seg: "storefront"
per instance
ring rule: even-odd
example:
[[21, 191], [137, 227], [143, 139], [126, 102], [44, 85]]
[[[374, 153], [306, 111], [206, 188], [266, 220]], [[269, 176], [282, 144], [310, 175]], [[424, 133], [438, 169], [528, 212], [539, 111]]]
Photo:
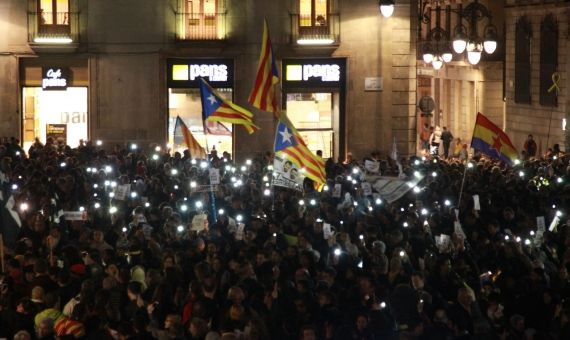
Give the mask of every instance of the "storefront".
[[289, 118], [302, 135], [310, 150], [314, 152], [321, 150], [324, 158], [338, 158], [344, 156], [345, 144], [345, 101], [346, 79], [346, 58], [327, 58], [325, 59], [284, 59], [282, 65], [283, 81], [282, 85], [283, 93], [283, 104]]
[[88, 129], [89, 120], [88, 111], [88, 59], [74, 59], [68, 60], [62, 59], [22, 58], [20, 65], [20, 81], [22, 85], [22, 119], [22, 140], [23, 146], [26, 152], [37, 137], [44, 144], [49, 136], [55, 141], [62, 142], [73, 147], [77, 147], [81, 140], [87, 140], [89, 136]]
[[224, 99], [233, 100], [234, 59], [167, 59], [167, 73], [168, 79], [167, 84], [169, 93], [168, 100], [169, 113], [168, 122], [168, 140], [176, 152], [185, 149], [185, 145], [173, 145], [176, 119], [179, 115], [201, 146], [217, 150], [219, 155], [225, 151], [233, 155], [233, 131], [232, 124], [208, 122], [205, 134], [202, 116], [202, 110], [199, 87], [200, 78], [204, 78]]

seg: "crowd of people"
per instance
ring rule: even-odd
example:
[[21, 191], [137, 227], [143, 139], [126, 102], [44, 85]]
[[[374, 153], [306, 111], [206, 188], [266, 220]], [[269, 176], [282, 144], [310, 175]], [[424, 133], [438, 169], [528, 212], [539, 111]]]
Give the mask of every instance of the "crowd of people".
[[[321, 193], [306, 179], [303, 192], [271, 186], [272, 154], [268, 153], [237, 163], [227, 154], [211, 153], [209, 162], [193, 159], [188, 152], [171, 153], [157, 145], [106, 148], [87, 142], [74, 149], [48, 140], [45, 145], [37, 141], [26, 153], [14, 139], [0, 146], [0, 173], [2, 213], [2, 273], [0, 277], [0, 338], [21, 339], [304, 339], [570, 339], [570, 235], [567, 221], [570, 207], [570, 156], [560, 152], [544, 158], [529, 158], [510, 167], [477, 154], [470, 159], [443, 160], [433, 156], [403, 158], [400, 165], [377, 152], [360, 160], [327, 163], [327, 184]], [[408, 179], [424, 177], [415, 188], [393, 203], [363, 189], [362, 182], [374, 183], [379, 173], [367, 173], [365, 162], [379, 162], [382, 176], [397, 176], [400, 167]], [[211, 169], [218, 169], [217, 185], [212, 183]]]

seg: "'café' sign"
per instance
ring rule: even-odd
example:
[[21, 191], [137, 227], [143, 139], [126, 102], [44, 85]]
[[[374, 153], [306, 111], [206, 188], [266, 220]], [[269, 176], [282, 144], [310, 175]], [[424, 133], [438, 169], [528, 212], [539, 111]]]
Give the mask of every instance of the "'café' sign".
[[66, 90], [68, 85], [68, 74], [67, 69], [63, 68], [42, 68], [42, 90]]

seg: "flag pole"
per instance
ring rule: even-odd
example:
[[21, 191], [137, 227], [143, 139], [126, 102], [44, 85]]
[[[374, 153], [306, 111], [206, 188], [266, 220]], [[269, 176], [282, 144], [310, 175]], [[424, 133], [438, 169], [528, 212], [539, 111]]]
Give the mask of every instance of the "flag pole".
[[3, 234], [0, 233], [0, 249], [1, 267], [2, 273], [6, 272], [5, 271], [5, 266], [4, 251], [4, 247]]
[[217, 218], [216, 201], [213, 186], [209, 172], [211, 168], [211, 164], [209, 156], [210, 152], [208, 145], [208, 136], [207, 131], [206, 122], [207, 121], [203, 120], [203, 130], [205, 138], [206, 150], [206, 161], [208, 165], [208, 180], [210, 188], [209, 193], [209, 197], [212, 211], [212, 215], [214, 223], [217, 222]]
[[[460, 192], [458, 202], [458, 209], [460, 209], [462, 195], [463, 193], [464, 185], [469, 162], [470, 163], [469, 159], [469, 155], [467, 155], [467, 160], [466, 160], [464, 172], [462, 180]], [[475, 130], [477, 126], [477, 121], [480, 114], [480, 112], [478, 112], [476, 118], [476, 119], [473, 130], [472, 137], [470, 145], [470, 148], [473, 148], [473, 137], [475, 134]]]

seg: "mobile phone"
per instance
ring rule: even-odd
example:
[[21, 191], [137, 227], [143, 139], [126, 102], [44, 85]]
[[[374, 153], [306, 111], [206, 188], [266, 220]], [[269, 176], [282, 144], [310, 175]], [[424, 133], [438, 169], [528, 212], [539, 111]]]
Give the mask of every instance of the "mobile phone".
[[58, 268], [62, 268], [64, 267], [64, 263], [63, 260], [57, 260], [57, 266]]

